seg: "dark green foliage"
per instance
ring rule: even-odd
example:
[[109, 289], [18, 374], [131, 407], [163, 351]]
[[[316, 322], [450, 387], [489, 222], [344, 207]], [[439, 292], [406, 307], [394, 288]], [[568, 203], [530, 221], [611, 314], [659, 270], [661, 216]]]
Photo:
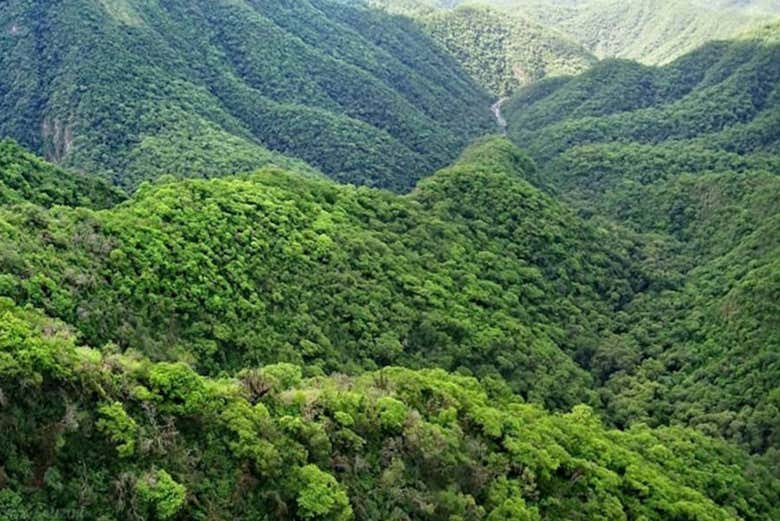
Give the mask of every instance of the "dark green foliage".
[[[641, 424], [622, 432], [604, 428], [590, 408], [580, 405], [567, 414], [549, 414], [486, 382], [441, 371], [389, 368], [355, 377], [334, 376], [280, 381], [269, 376], [277, 371], [288, 375], [293, 367], [275, 366], [220, 379], [203, 378], [184, 366], [177, 370], [178, 395], [161, 394], [155, 376], [162, 366], [140, 358], [77, 348], [71, 333], [61, 324], [0, 298], [0, 387], [4, 392], [0, 420], [4, 435], [0, 440], [0, 517], [11, 520], [118, 519], [385, 519], [474, 520], [607, 519], [772, 521], [778, 515], [780, 484], [736, 449], [682, 428], [651, 429]], [[100, 426], [106, 411], [100, 404], [110, 403], [136, 424], [134, 457], [120, 458], [114, 448], [117, 441]], [[178, 405], [199, 395], [197, 407], [184, 412]]]
[[[533, 86], [505, 104], [504, 109], [511, 136], [528, 147], [537, 158], [550, 158], [576, 145], [609, 142], [634, 142], [652, 144], [674, 140], [688, 140], [707, 148], [737, 152], [778, 152], [778, 135], [777, 119], [780, 79], [780, 46], [756, 40], [711, 44], [662, 68], [652, 68], [625, 61], [603, 62], [586, 73], [571, 80]], [[740, 132], [749, 134], [738, 140]]]
[[780, 48], [770, 34], [779, 34], [777, 25], [746, 40], [711, 44], [660, 69], [620, 61], [604, 62], [578, 78], [538, 83], [504, 106], [511, 137], [527, 145], [544, 169], [535, 179], [572, 204], [582, 216], [617, 221], [644, 235], [646, 267], [660, 284], [650, 287], [615, 316], [613, 335], [592, 353], [582, 353], [579, 359], [603, 385], [601, 396], [609, 419], [624, 426], [638, 419], [654, 423], [682, 422], [738, 441], [775, 459], [780, 436], [780, 397], [777, 393], [780, 312], [776, 304], [780, 281], [780, 238], [777, 234], [780, 203], [778, 114], [780, 110]]
[[489, 112], [490, 100], [442, 50], [408, 20], [324, 0], [253, 2], [102, 0], [39, 2], [15, 0], [0, 5], [0, 19], [6, 21], [0, 40], [0, 69], [16, 73], [0, 76], [0, 132], [64, 165], [103, 175], [124, 186], [134, 188], [142, 181], [167, 173], [192, 178], [249, 171], [270, 164], [301, 171], [313, 171], [302, 160], [339, 179], [400, 190], [409, 189], [417, 178], [450, 162], [470, 139], [494, 125]]
[[26, 202], [46, 207], [57, 205], [80, 206], [96, 208], [104, 208], [112, 206], [122, 200], [124, 196], [120, 190], [114, 188], [104, 181], [90, 176], [77, 174], [55, 167], [26, 151], [10, 140], [0, 140], [0, 204], [5, 205]]

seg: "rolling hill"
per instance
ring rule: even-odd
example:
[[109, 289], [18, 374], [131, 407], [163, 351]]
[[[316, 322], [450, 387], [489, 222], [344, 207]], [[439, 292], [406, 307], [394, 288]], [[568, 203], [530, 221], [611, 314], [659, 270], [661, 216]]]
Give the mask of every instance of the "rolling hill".
[[[649, 64], [665, 64], [711, 41], [733, 38], [780, 15], [780, 5], [775, 0], [702, 2], [695, 0], [476, 0], [457, 1], [417, 0], [424, 9], [485, 6], [499, 10], [502, 20], [524, 20], [524, 24], [545, 28], [548, 35], [562, 35], [571, 42], [575, 42], [600, 58], [626, 58]], [[374, 0], [380, 3], [393, 5], [398, 9], [408, 9], [415, 0]], [[521, 34], [515, 34], [514, 38], [525, 45], [529, 43]]]
[[145, 184], [129, 202], [104, 212], [62, 209], [32, 218], [14, 208], [5, 213], [0, 263], [5, 274], [1, 293], [37, 307], [76, 326], [90, 345], [112, 344], [138, 350], [157, 360], [184, 359], [207, 374], [282, 361], [352, 372], [384, 366], [461, 368], [480, 375], [504, 377], [523, 396], [555, 408], [574, 405], [589, 395], [590, 376], [572, 361], [572, 353], [597, 338], [611, 311], [628, 303], [644, 276], [630, 264], [631, 240], [610, 239], [606, 230], [587, 225], [522, 179], [534, 166], [505, 140], [495, 139], [470, 148], [459, 163], [432, 176], [405, 197], [347, 187], [272, 170], [239, 179]]
[[574, 146], [601, 143], [635, 143], [653, 145], [685, 142], [715, 151], [731, 152], [741, 155], [778, 153], [778, 85], [780, 81], [780, 45], [770, 36], [779, 32], [780, 26], [774, 25], [741, 40], [711, 43], [661, 68], [648, 67], [632, 62], [616, 60], [603, 62], [586, 73], [575, 78], [542, 82], [520, 93], [505, 105], [504, 110], [511, 136], [530, 150], [537, 159], [549, 159]]
[[732, 38], [752, 28], [766, 20], [766, 16], [747, 10], [725, 9], [710, 5], [695, 4], [689, 0], [643, 0], [627, 2], [608, 0], [587, 3], [554, 19], [545, 21], [567, 34], [601, 58], [611, 57], [632, 59], [648, 64], [662, 64], [670, 62], [710, 41]]

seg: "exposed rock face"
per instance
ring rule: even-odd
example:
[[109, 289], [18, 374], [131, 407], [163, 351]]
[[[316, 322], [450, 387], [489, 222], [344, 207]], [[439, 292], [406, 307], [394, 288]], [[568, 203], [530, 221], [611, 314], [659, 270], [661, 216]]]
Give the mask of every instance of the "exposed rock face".
[[65, 123], [62, 119], [56, 118], [45, 118], [42, 124], [42, 135], [44, 142], [44, 154], [48, 159], [58, 163], [62, 161], [72, 148], [73, 142], [73, 123]]

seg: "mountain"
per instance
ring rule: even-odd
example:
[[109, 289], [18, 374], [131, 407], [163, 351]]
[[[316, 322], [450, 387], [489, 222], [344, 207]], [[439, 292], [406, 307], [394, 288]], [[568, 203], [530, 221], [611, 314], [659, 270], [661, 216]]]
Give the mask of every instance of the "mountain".
[[585, 70], [596, 62], [596, 57], [563, 34], [534, 22], [522, 16], [508, 16], [503, 12], [484, 5], [466, 5], [451, 9], [434, 9], [429, 4], [391, 0], [370, 0], [369, 5], [378, 6], [391, 12], [407, 15], [419, 22], [427, 33], [453, 55], [468, 73], [482, 86], [496, 96], [502, 96], [542, 78], [575, 74]]
[[[542, 167], [535, 182], [558, 194], [584, 217], [609, 219], [666, 245], [656, 251], [658, 267], [670, 274], [671, 285], [656, 293], [643, 293], [626, 308], [625, 323], [617, 329], [610, 348], [587, 359], [605, 364], [601, 376], [609, 416], [619, 424], [638, 417], [653, 424], [679, 421], [734, 439], [757, 451], [770, 451], [780, 440], [777, 422], [780, 398], [776, 391], [779, 344], [776, 300], [769, 296], [778, 290], [780, 239], [777, 235], [780, 200], [780, 153], [777, 121], [780, 86], [780, 47], [774, 37], [778, 26], [768, 26], [752, 38], [711, 44], [658, 69], [623, 61], [605, 61], [577, 78], [541, 82], [518, 94], [503, 107], [511, 138], [527, 147]], [[616, 359], [614, 348], [620, 345], [624, 355]]]
[[14, 73], [0, 77], [0, 133], [64, 166], [97, 174], [131, 190], [142, 181], [166, 174], [187, 177], [206, 177], [248, 171], [270, 164], [301, 171], [319, 170], [340, 180], [406, 191], [417, 178], [449, 163], [472, 138], [495, 127], [488, 109], [492, 101], [445, 52], [409, 20], [373, 10], [352, 8], [327, 0], [249, 2], [102, 0], [35, 2], [12, 0], [1, 5], [0, 68]]
[[[560, 35], [582, 46], [600, 58], [626, 58], [649, 64], [661, 64], [668, 63], [710, 41], [732, 38], [780, 15], [780, 4], [775, 0], [702, 2], [697, 0], [472, 0], [463, 1], [431, 0], [418, 2], [428, 7], [435, 6], [449, 9], [464, 6], [486, 6], [499, 10], [503, 19], [522, 19]], [[383, 3], [407, 8], [412, 0], [376, 0]]]
[[[1, 4], [0, 127], [15, 139], [0, 139], [0, 521], [252, 519], [277, 520], [519, 520], [774, 521], [780, 517], [780, 119], [780, 25], [766, 21], [729, 41], [712, 41], [660, 67], [606, 58], [574, 76], [545, 69], [527, 85], [507, 73], [561, 33], [527, 22], [520, 8], [453, 6], [454, 2], [396, 3], [380, 8], [347, 0], [164, 0], [78, 0], [54, 3], [16, 0]], [[560, 0], [547, 13], [586, 12], [598, 2]], [[748, 2], [740, 12], [772, 9], [767, 2]], [[508, 42], [525, 35], [531, 48], [512, 50]], [[639, 31], [649, 21], [662, 30], [659, 17], [641, 15]], [[735, 14], [733, 1], [706, 12]], [[496, 95], [518, 91], [492, 107]]]
[[747, 11], [714, 8], [710, 5], [697, 5], [689, 0], [637, 0], [629, 2], [614, 0], [599, 0], [583, 4], [573, 9], [555, 13], [552, 18], [545, 18], [545, 22], [569, 35], [601, 58], [612, 57], [633, 59], [648, 64], [660, 64], [667, 63], [710, 41], [731, 38], [763, 22], [766, 16]]
[[702, 6], [720, 9], [739, 10], [756, 13], [767, 14], [780, 14], [780, 2], [777, 0], [717, 0], [713, 2], [699, 2]]
[[733, 152], [741, 155], [778, 153], [778, 85], [780, 81], [780, 46], [768, 36], [779, 33], [780, 26], [768, 26], [758, 37], [709, 44], [661, 68], [646, 67], [632, 62], [615, 60], [603, 62], [577, 78], [542, 82], [520, 93], [503, 107], [511, 136], [530, 150], [535, 157], [549, 159], [576, 145], [619, 142], [653, 145], [687, 142], [714, 151]]
[[281, 361], [352, 372], [389, 365], [459, 369], [480, 375], [503, 377], [522, 396], [552, 407], [568, 407], [588, 398], [591, 377], [572, 360], [572, 353], [595, 343], [611, 312], [631, 301], [635, 287], [648, 283], [631, 262], [637, 245], [578, 219], [573, 213], [527, 183], [522, 176], [536, 168], [521, 152], [499, 137], [468, 149], [460, 162], [424, 181], [408, 197], [349, 187], [274, 170], [223, 180], [176, 182], [165, 180], [141, 188], [129, 202], [101, 213], [60, 208], [54, 213], [38, 213], [35, 219], [16, 211], [1, 212], [5, 230], [0, 261], [5, 276], [0, 293], [40, 308], [73, 325], [90, 345], [115, 344], [160, 360], [181, 359], [210, 374]]
[[[354, 187], [272, 167], [246, 175], [207, 180], [164, 179], [142, 185], [126, 202], [99, 211], [62, 204], [50, 209], [12, 201], [0, 208], [0, 407], [0, 514], [7, 519], [51, 519], [71, 510], [118, 518], [235, 518], [382, 519], [393, 517], [496, 519], [592, 518], [605, 512], [662, 520], [701, 515], [712, 519], [771, 520], [777, 512], [780, 482], [741, 450], [680, 426], [651, 429], [641, 423], [620, 432], [603, 425], [584, 399], [599, 405], [598, 389], [577, 358], [610, 338], [614, 314], [624, 314], [647, 286], [666, 283], [637, 268], [645, 256], [633, 235], [587, 222], [525, 181], [536, 176], [534, 162], [503, 138], [491, 138], [471, 146], [455, 164], [427, 178], [408, 196]], [[35, 159], [8, 143], [16, 170], [77, 176]], [[538, 404], [565, 411], [552, 414]], [[414, 368], [382, 368], [392, 363]]]

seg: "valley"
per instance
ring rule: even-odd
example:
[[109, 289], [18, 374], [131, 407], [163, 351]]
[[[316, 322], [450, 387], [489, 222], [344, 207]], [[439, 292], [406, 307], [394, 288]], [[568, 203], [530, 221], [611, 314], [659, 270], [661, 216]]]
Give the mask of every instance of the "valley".
[[780, 517], [780, 25], [775, 2], [501, 0], [466, 2], [427, 0], [9, 1], [0, 5], [0, 99], [0, 521], [137, 520], [720, 521], [774, 521]]

